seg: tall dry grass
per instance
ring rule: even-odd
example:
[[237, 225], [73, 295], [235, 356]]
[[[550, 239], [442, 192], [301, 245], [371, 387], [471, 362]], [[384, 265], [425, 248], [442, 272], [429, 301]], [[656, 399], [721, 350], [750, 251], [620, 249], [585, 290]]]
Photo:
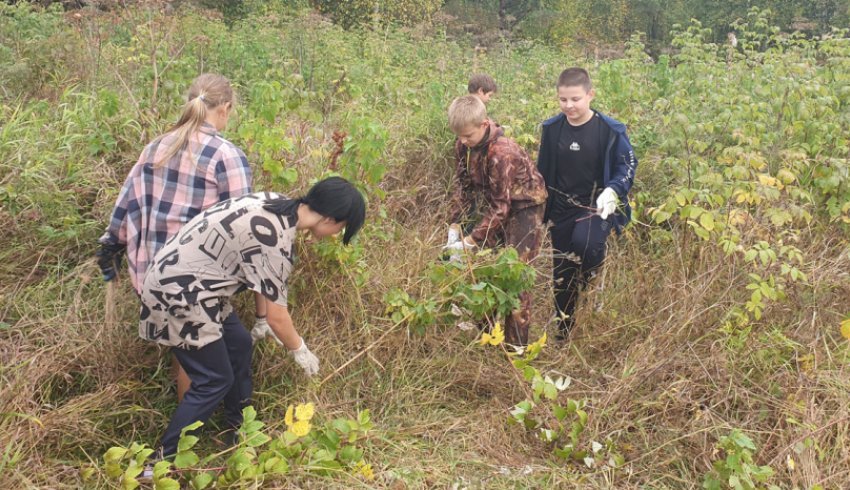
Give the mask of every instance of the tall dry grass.
[[[291, 161], [299, 161], [299, 182], [286, 192], [295, 193], [323, 172], [333, 130], [374, 102], [392, 136], [386, 149], [389, 171], [381, 185], [387, 197], [370, 202], [369, 220], [386, 213], [378, 226], [361, 237], [368, 280], [358, 287], [353, 273], [323, 262], [309, 244], [299, 242], [300, 258], [291, 281], [294, 321], [322, 363], [321, 383], [310, 382], [272, 341], [258, 346], [254, 365], [255, 405], [272, 433], [283, 431], [284, 410], [292, 402], [314, 401], [319, 417], [350, 416], [368, 407], [377, 426], [366, 455], [378, 478], [368, 484], [343, 475], [326, 479], [298, 470], [266, 488], [697, 488], [717, 458], [716, 442], [732, 428], [744, 429], [757, 443], [756, 461], [778, 471], [773, 481], [787, 488], [850, 487], [850, 456], [845, 448], [849, 426], [846, 342], [834, 333], [850, 297], [850, 260], [846, 230], [818, 218], [797, 237], [809, 283], [789, 285], [788, 300], [772, 303], [750, 332], [721, 331], [731, 307], [746, 301], [746, 265], [697, 239], [686, 225], [650, 225], [644, 212], [621, 237], [612, 237], [603, 285], [586, 293], [570, 343], [547, 346], [538, 362], [541, 370], [571, 377], [568, 397], [588, 399], [589, 424], [582, 437], [587, 441], [612, 441], [627, 460], [623, 468], [590, 468], [557, 460], [547, 446], [519, 426], [506, 424], [509, 409], [530, 392], [503, 354], [477, 347], [473, 333], [438, 325], [420, 337], [387, 318], [382, 294], [397, 286], [417, 295], [429, 291], [423, 272], [437, 258], [444, 236], [451, 179], [450, 138], [439, 122], [452, 84], [463, 87], [463, 69], [450, 67], [463, 46], [448, 42], [435, 70], [450, 81], [436, 88], [404, 71], [406, 63], [432, 64], [432, 45], [391, 32], [363, 39], [332, 31], [367, 61], [379, 66], [386, 80], [373, 86], [382, 96], [367, 100], [344, 94], [336, 102], [339, 111], [318, 122], [303, 117], [311, 106], [283, 121], [297, 145]], [[137, 303], [125, 279], [112, 290], [102, 283], [91, 253], [125, 171], [140, 149], [130, 144], [151, 129], [114, 121], [98, 126], [95, 107], [39, 87], [37, 95], [4, 104], [3, 186], [27, 180], [31, 194], [13, 199], [1, 194], [0, 316], [0, 488], [108, 488], [116, 485], [100, 473], [84, 484], [79, 469], [100, 463], [105, 449], [135, 441], [154, 445], [176, 403], [167, 354], [136, 337]], [[508, 46], [488, 63], [508, 83], [494, 112], [519, 134], [532, 125], [510, 110], [521, 108], [539, 119], [550, 109], [542, 95], [522, 104], [519, 99], [546, 84], [534, 80], [557, 69], [554, 53], [547, 64], [526, 68], [522, 62], [543, 56], [540, 46], [516, 54]], [[538, 272], [532, 338], [551, 328], [550, 255], [544, 252], [534, 265]], [[667, 179], [658, 149], [646, 148], [636, 187], [662, 193]], [[88, 127], [109, 127], [118, 143], [96, 157], [88, 156], [76, 139]], [[636, 119], [651, 111], [626, 95], [608, 98], [627, 106]], [[393, 49], [421, 52], [426, 61], [393, 60]], [[641, 141], [665, 138], [662, 125], [642, 129]], [[119, 79], [88, 77], [90, 82], [121, 91]], [[328, 32], [314, 26], [301, 35], [318, 39]], [[243, 321], [251, 323], [248, 301], [239, 300]], [[764, 238], [755, 227], [742, 238], [746, 242]], [[118, 119], [133, 105], [122, 96]], [[258, 188], [270, 188], [270, 180], [258, 173]], [[212, 437], [205, 437], [201, 447], [214, 451]], [[20, 116], [17, 106], [33, 108], [30, 115]], [[77, 236], [56, 235], [63, 230], [81, 230]], [[61, 79], [64, 88], [75, 86], [76, 79]], [[288, 42], [294, 33], [273, 31]], [[408, 104], [413, 96], [422, 101], [419, 108]], [[101, 56], [114, 47], [104, 42]], [[316, 71], [332, 69], [317, 63]]]

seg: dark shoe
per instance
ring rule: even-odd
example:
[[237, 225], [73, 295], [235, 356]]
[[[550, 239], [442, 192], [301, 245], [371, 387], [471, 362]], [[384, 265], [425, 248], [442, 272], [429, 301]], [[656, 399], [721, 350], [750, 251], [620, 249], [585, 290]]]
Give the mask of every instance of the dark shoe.
[[557, 330], [555, 334], [555, 341], [559, 343], [564, 343], [568, 341], [571, 332], [574, 326], [574, 322], [564, 321], [566, 322], [560, 322], [557, 326]]
[[228, 428], [221, 432], [217, 438], [217, 440], [222, 447], [227, 448], [232, 448], [240, 443], [240, 436], [237, 428]]

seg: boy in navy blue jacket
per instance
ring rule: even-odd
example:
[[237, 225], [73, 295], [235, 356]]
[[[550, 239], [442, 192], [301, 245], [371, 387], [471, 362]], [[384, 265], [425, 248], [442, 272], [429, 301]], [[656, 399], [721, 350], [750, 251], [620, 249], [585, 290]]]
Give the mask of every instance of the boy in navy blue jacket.
[[629, 222], [631, 213], [627, 196], [633, 182], [637, 161], [623, 124], [590, 108], [590, 103], [595, 95], [588, 72], [580, 68], [568, 68], [561, 73], [557, 86], [558, 100], [562, 113], [543, 122], [538, 164], [538, 168], [547, 186], [548, 194], [543, 223], [551, 223], [550, 234], [554, 254], [553, 273], [558, 331], [556, 337], [564, 341], [574, 325], [574, 314], [580, 291], [605, 258], [607, 237], [613, 226], [618, 232]]

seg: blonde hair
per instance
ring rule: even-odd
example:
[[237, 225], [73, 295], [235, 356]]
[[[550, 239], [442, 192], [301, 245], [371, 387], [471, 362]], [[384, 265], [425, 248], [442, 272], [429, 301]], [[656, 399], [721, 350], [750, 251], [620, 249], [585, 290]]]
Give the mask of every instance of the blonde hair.
[[197, 77], [190, 87], [186, 103], [183, 108], [181, 116], [175, 125], [157, 139], [159, 142], [165, 135], [175, 135], [174, 141], [166, 149], [161, 159], [154, 163], [154, 167], [161, 167], [173, 157], [187, 148], [190, 135], [199, 130], [206, 119], [208, 112], [215, 109], [223, 104], [230, 103], [232, 107], [235, 103], [234, 92], [228, 79], [220, 74], [205, 73]]
[[484, 122], [487, 117], [486, 107], [482, 101], [474, 95], [466, 95], [455, 99], [448, 108], [448, 119], [450, 128], [453, 132], [457, 133], [471, 126], [477, 126]]

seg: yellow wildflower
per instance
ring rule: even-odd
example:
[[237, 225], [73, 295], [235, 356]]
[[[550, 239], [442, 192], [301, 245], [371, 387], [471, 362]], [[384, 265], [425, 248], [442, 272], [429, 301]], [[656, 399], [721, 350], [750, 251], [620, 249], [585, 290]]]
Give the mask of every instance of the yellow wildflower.
[[497, 346], [501, 344], [504, 340], [504, 332], [500, 323], [498, 321], [492, 329], [491, 333], [483, 333], [480, 342], [481, 345], [485, 345], [489, 344], [493, 346]]
[[289, 405], [285, 414], [284, 422], [288, 427], [292, 425], [294, 421], [293, 416], [293, 412], [294, 408], [293, 405]]
[[306, 436], [310, 431], [311, 427], [309, 421], [303, 420], [299, 420], [292, 424], [289, 429], [295, 436], [300, 437]]
[[362, 476], [367, 480], [374, 480], [375, 476], [372, 468], [370, 464], [365, 464], [360, 467], [359, 471]]
[[842, 336], [849, 340], [850, 340], [850, 318], [846, 319], [840, 323], [840, 332]]
[[541, 348], [545, 346], [547, 341], [547, 335], [545, 331], [542, 336], [529, 347], [538, 346]]
[[314, 414], [314, 404], [312, 403], [300, 404], [295, 408], [295, 418], [300, 421], [307, 421], [311, 420]]

